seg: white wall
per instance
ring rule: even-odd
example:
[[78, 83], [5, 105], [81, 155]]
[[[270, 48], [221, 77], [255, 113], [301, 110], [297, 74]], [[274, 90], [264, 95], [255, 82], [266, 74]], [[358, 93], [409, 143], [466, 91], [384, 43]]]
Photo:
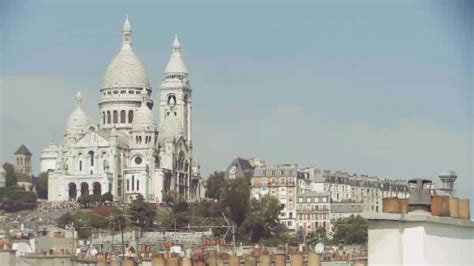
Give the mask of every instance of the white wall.
[[388, 215], [384, 213], [369, 216], [369, 242], [368, 259], [369, 265], [474, 265], [474, 222], [463, 220], [457, 220], [450, 218], [445, 218], [429, 216], [423, 218], [409, 215]]

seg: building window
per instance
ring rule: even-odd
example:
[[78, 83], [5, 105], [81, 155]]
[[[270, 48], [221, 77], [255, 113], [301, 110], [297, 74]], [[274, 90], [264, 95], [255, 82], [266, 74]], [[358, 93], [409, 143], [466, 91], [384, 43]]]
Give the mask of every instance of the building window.
[[134, 180], [135, 182], [134, 177], [132, 174], [132, 182], [131, 180], [132, 184], [132, 191], [134, 191], [134, 185], [135, 187], [134, 183], [135, 184]]
[[107, 111], [107, 124], [110, 124], [111, 122], [111, 116], [110, 111]]
[[93, 151], [89, 151], [88, 153], [90, 157], [90, 166], [94, 166], [94, 152]]
[[136, 190], [138, 191], [139, 189], [139, 180], [137, 180]]
[[80, 160], [79, 163], [79, 171], [82, 171], [82, 160]]
[[127, 186], [127, 191], [130, 191], [130, 181], [131, 180], [127, 179], [127, 183], [126, 188]]
[[113, 122], [114, 124], [118, 123], [118, 111], [114, 110], [113, 113]]
[[106, 120], [106, 116], [104, 111], [102, 114], [103, 125], [104, 124], [105, 126]]
[[121, 110], [120, 117], [120, 123], [126, 123], [126, 112], [125, 110]]
[[133, 119], [133, 110], [130, 110], [128, 114], [128, 123], [132, 123]]

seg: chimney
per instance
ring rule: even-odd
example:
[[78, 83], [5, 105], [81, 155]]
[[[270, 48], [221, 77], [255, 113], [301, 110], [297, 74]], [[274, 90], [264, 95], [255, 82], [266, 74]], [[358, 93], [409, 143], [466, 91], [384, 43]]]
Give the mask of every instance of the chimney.
[[408, 181], [409, 191], [409, 195], [408, 202], [409, 208], [412, 212], [414, 211], [423, 213], [424, 212], [431, 213], [431, 195], [432, 181], [425, 179], [412, 179]]

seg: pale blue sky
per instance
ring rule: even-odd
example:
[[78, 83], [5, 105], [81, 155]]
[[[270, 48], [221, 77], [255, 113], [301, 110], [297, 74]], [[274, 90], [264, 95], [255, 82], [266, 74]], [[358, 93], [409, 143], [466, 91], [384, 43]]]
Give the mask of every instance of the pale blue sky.
[[133, 30], [134, 49], [146, 66], [154, 89], [153, 96], [156, 101], [162, 72], [169, 57], [173, 35], [179, 34], [193, 89], [193, 129], [195, 153], [200, 160], [205, 175], [215, 169], [224, 169], [235, 156], [264, 158], [269, 163], [288, 163], [395, 178], [423, 177], [436, 178], [436, 173], [447, 168], [458, 171], [461, 197], [474, 194], [473, 143], [473, 7], [466, 2], [450, 1], [395, 1], [371, 2], [339, 1], [307, 3], [180, 3], [176, 4], [133, 1], [127, 2], [103, 1], [99, 4], [93, 2], [23, 1], [14, 4], [2, 1], [0, 5], [1, 71], [1, 161], [12, 160], [12, 154], [21, 143], [26, 144], [35, 155], [35, 170], [39, 172], [39, 155], [41, 150], [54, 136], [61, 137], [67, 117], [74, 108], [74, 94], [78, 89], [84, 93], [88, 114], [98, 117], [97, 105], [101, 80], [107, 66], [120, 47], [121, 29], [125, 14], [129, 12]]

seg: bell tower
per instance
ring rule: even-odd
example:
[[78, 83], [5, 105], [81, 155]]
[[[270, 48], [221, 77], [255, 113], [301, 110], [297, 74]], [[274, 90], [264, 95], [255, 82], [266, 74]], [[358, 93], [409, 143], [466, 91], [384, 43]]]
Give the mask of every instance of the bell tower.
[[172, 47], [172, 53], [163, 75], [160, 93], [160, 131], [159, 138], [160, 144], [164, 145], [164, 143], [182, 136], [189, 145], [191, 142], [191, 91], [190, 83], [188, 79], [188, 72], [183, 60], [181, 52], [181, 46], [176, 34]]
[[14, 154], [16, 158], [16, 161], [15, 170], [17, 173], [21, 173], [25, 174], [29, 176], [32, 172], [31, 163], [31, 158], [32, 154], [25, 145], [21, 145], [18, 149]]

